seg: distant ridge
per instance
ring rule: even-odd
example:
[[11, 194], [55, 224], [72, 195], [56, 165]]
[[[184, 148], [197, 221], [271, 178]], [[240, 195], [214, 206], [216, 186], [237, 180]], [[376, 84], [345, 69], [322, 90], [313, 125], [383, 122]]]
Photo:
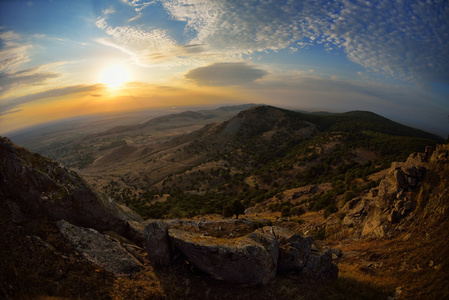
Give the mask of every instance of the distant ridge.
[[105, 131], [87, 136], [85, 139], [91, 139], [116, 135], [136, 134], [149, 128], [153, 128], [159, 126], [169, 127], [172, 128], [183, 127], [189, 124], [194, 124], [199, 120], [207, 120], [217, 116], [221, 112], [236, 112], [256, 106], [256, 104], [243, 104], [245, 105], [224, 106], [217, 109], [211, 110], [189, 111], [185, 111], [180, 113], [172, 114], [154, 118], [139, 124], [123, 126], [117, 126]]

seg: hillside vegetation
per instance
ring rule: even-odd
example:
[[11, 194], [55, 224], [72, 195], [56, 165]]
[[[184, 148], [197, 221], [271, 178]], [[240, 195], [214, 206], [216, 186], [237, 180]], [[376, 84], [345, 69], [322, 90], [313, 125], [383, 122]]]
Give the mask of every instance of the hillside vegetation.
[[280, 205], [258, 205], [259, 210], [283, 211], [284, 216], [299, 215], [304, 212], [324, 209], [328, 214], [336, 211], [336, 201], [341, 198], [348, 199], [377, 183], [369, 178], [370, 175], [386, 168], [394, 161], [405, 160], [410, 153], [424, 150], [425, 146], [442, 142], [441, 138], [394, 122], [370, 112], [358, 111], [339, 114], [318, 115], [301, 113], [268, 106], [258, 106], [240, 113], [226, 122], [208, 125], [196, 131], [173, 139], [165, 143], [146, 145], [127, 144], [106, 153], [81, 171], [93, 183], [116, 200], [133, 208], [145, 218], [160, 218], [189, 217], [208, 214], [221, 214], [228, 203], [240, 200], [247, 209], [280, 196], [283, 192], [311, 185], [328, 186], [299, 203], [284, 203]]
[[[322, 213], [296, 211], [301, 217], [291, 216], [296, 204], [302, 200], [327, 195], [332, 188], [332, 184], [309, 185], [277, 193], [274, 197], [257, 203], [241, 220], [224, 220], [214, 214], [188, 220], [183, 229], [225, 239], [230, 236], [241, 236], [264, 226], [281, 226], [303, 236], [313, 236], [324, 241], [314, 245], [318, 250], [330, 246], [335, 250], [333, 260], [339, 267], [339, 278], [332, 280], [308, 279], [297, 272], [285, 272], [264, 285], [249, 287], [213, 279], [201, 272], [182, 255], [175, 256], [173, 264], [157, 267], [152, 265], [142, 248], [142, 241], [128, 231], [143, 222], [129, 211], [118, 207], [111, 201], [96, 193], [75, 173], [50, 160], [18, 147], [5, 138], [0, 145], [1, 178], [0, 193], [0, 221], [3, 230], [0, 236], [0, 297], [7, 299], [228, 299], [443, 299], [449, 298], [449, 248], [447, 243], [449, 215], [448, 203], [449, 179], [448, 145], [438, 145], [432, 155], [423, 161], [424, 153], [412, 153], [405, 162], [395, 162], [387, 169], [371, 176], [382, 180], [358, 195], [339, 195], [338, 212], [329, 214], [326, 221]], [[85, 228], [82, 235], [99, 231], [111, 242], [126, 246], [126, 253], [138, 258], [141, 269], [129, 276], [120, 276], [88, 259], [88, 255], [75, 250], [62, 234], [60, 217]], [[380, 216], [375, 212], [378, 205], [386, 205], [387, 209], [381, 209], [386, 226], [381, 237], [375, 227], [369, 227], [369, 234], [359, 235]], [[413, 203], [398, 220], [385, 218], [398, 207], [405, 208], [406, 203]], [[404, 170], [418, 181], [406, 180], [400, 176]], [[355, 218], [363, 223], [344, 224], [348, 217]], [[109, 255], [107, 249], [95, 249], [100, 256]], [[275, 210], [282, 207], [280, 212], [267, 213], [261, 210]], [[221, 221], [223, 228], [218, 228], [213, 219]], [[366, 213], [352, 214], [359, 207]], [[19, 186], [18, 179], [27, 184]], [[81, 240], [89, 245], [94, 241]], [[341, 202], [347, 202], [342, 208]]]

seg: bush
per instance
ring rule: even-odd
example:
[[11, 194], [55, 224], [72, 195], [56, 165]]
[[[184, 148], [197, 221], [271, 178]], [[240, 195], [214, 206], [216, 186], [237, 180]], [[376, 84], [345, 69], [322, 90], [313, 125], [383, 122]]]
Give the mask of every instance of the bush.
[[290, 212], [292, 216], [293, 215], [300, 216], [304, 214], [305, 214], [306, 211], [305, 211], [303, 207], [299, 206], [294, 206], [296, 207], [291, 208]]
[[284, 217], [289, 217], [291, 215], [291, 211], [290, 207], [286, 206], [284, 206], [281, 210], [281, 216]]
[[239, 215], [244, 214], [245, 208], [241, 201], [237, 199], [225, 205], [223, 209], [223, 216], [227, 218], [229, 218], [233, 216], [234, 214], [238, 220]]
[[338, 210], [337, 205], [336, 207], [335, 203], [333, 203], [326, 207], [326, 209], [324, 211], [324, 218], [326, 219], [333, 213], [337, 212]]

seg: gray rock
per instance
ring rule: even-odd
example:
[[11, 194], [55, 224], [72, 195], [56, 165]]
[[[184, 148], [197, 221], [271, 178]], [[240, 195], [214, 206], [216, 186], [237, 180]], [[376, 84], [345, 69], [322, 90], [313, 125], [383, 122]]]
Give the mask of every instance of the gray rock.
[[407, 175], [411, 177], [419, 178], [422, 177], [422, 174], [420, 169], [416, 166], [404, 166], [402, 169], [403, 172]]
[[404, 189], [408, 188], [409, 185], [407, 177], [405, 173], [401, 170], [395, 170], [394, 173], [394, 177], [396, 181], [399, 188]]
[[343, 253], [341, 249], [340, 249], [333, 248], [329, 250], [332, 252], [333, 256], [334, 254], [337, 258], [341, 258], [343, 255]]
[[269, 253], [272, 259], [272, 262], [276, 270], [278, 265], [279, 253], [279, 243], [276, 237], [274, 232], [273, 227], [266, 227], [258, 229], [252, 233], [246, 236], [251, 239], [264, 246], [265, 250]]
[[25, 219], [25, 218], [21, 210], [19, 205], [15, 202], [11, 200], [6, 200], [5, 202], [7, 207], [9, 211], [11, 216], [11, 220], [16, 223], [22, 223]]
[[[276, 274], [276, 266], [273, 260], [273, 256], [266, 249], [267, 245], [263, 245], [257, 242], [253, 239], [247, 236], [234, 239], [220, 239], [212, 237], [203, 237], [199, 235], [176, 229], [169, 229], [168, 233], [173, 244], [185, 254], [191, 263], [199, 269], [217, 279], [241, 284], [250, 285], [264, 284], [273, 279]], [[261, 235], [264, 243], [271, 239]], [[275, 240], [273, 239], [273, 245], [268, 245], [269, 249], [275, 248]]]
[[75, 226], [64, 220], [56, 221], [56, 224], [60, 233], [69, 243], [75, 250], [83, 254], [86, 259], [100, 266], [101, 266], [117, 275], [131, 274], [140, 271], [142, 267], [142, 264], [114, 239], [95, 230], [90, 228], [84, 228]]
[[309, 278], [316, 279], [336, 279], [338, 276], [338, 268], [332, 261], [332, 251], [328, 251], [323, 253], [311, 253], [307, 263], [302, 272]]
[[306, 264], [310, 254], [312, 241], [309, 239], [301, 236], [287, 229], [279, 227], [272, 227], [275, 235], [279, 242], [280, 246], [279, 256], [278, 271], [282, 272], [291, 271], [298, 271], [302, 269]]
[[4, 179], [0, 188], [0, 193], [16, 202], [24, 215], [34, 216], [43, 216], [55, 221], [63, 219], [78, 226], [92, 228], [101, 231], [112, 230], [136, 242], [144, 241], [141, 232], [136, 232], [134, 227], [130, 225], [129, 220], [137, 222], [143, 222], [140, 216], [128, 209], [124, 209], [118, 205], [111, 199], [94, 191], [78, 174], [65, 168], [60, 164], [28, 150], [17, 146], [6, 138], [0, 138], [0, 178]]
[[151, 263], [157, 265], [166, 265], [170, 263], [172, 255], [171, 250], [170, 240], [168, 234], [169, 223], [159, 220], [149, 220], [146, 225], [144, 230], [145, 242], [145, 248], [148, 254]]

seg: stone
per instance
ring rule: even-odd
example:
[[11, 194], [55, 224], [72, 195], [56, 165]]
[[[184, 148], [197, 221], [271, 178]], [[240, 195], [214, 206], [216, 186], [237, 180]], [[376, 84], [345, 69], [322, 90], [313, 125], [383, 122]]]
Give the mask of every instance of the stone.
[[383, 220], [384, 216], [378, 211], [375, 211], [369, 218], [368, 217], [364, 223], [364, 225], [361, 233], [363, 237], [364, 236], [368, 236], [370, 235], [372, 236], [381, 237], [385, 236], [385, 228]]
[[404, 208], [406, 212], [409, 212], [413, 210], [415, 206], [414, 202], [412, 201], [406, 201], [404, 204]]
[[171, 262], [172, 256], [171, 246], [170, 241], [168, 234], [169, 223], [159, 220], [148, 220], [144, 230], [145, 244], [144, 242], [145, 249], [147, 253], [151, 263], [155, 265], [167, 265]]
[[272, 259], [275, 269], [277, 269], [279, 256], [279, 243], [274, 233], [273, 227], [267, 227], [269, 226], [258, 229], [252, 233], [246, 235], [251, 239], [264, 246], [265, 250], [269, 253]]
[[11, 216], [11, 220], [16, 223], [22, 223], [25, 219], [25, 218], [21, 210], [19, 205], [15, 202], [11, 200], [6, 200], [5, 202], [7, 207], [9, 211]]
[[398, 223], [400, 221], [401, 215], [398, 210], [392, 210], [389, 216], [388, 217], [388, 221], [393, 224]]
[[422, 175], [421, 171], [418, 167], [414, 166], [409, 166], [407, 167], [403, 167], [402, 170], [405, 174], [411, 177], [420, 178]]
[[89, 228], [84, 228], [75, 226], [64, 220], [56, 221], [56, 224], [62, 237], [77, 251], [83, 254], [86, 259], [93, 263], [103, 267], [109, 271], [117, 275], [125, 275], [135, 273], [142, 269], [142, 264], [133, 256], [116, 240], [111, 237], [104, 235], [93, 229]]
[[311, 279], [336, 279], [338, 276], [338, 268], [332, 261], [332, 252], [328, 251], [323, 253], [311, 253], [307, 263], [302, 272], [305, 276]]
[[276, 274], [276, 265], [273, 260], [273, 256], [268, 252], [266, 248], [271, 249], [275, 247], [275, 240], [262, 235], [258, 236], [265, 244], [272, 240], [272, 245], [264, 245], [247, 236], [233, 239], [223, 239], [211, 237], [203, 237], [200, 235], [187, 232], [182, 230], [171, 228], [167, 231], [172, 242], [188, 259], [194, 266], [216, 279], [246, 285], [250, 285], [265, 284], [274, 278]]
[[142, 218], [131, 210], [122, 208], [107, 196], [100, 194], [91, 188], [84, 179], [74, 172], [65, 168], [60, 164], [24, 148], [19, 147], [6, 138], [0, 138], [0, 178], [3, 182], [0, 186], [0, 193], [17, 204], [23, 214], [35, 217], [47, 217], [51, 220], [56, 221], [63, 219], [77, 226], [91, 228], [101, 231], [112, 230], [136, 242], [144, 240], [142, 234], [134, 231], [135, 227], [130, 226], [129, 220], [143, 222]]
[[335, 254], [337, 258], [341, 258], [343, 255], [343, 253], [341, 249], [340, 249], [333, 248], [329, 250], [331, 251], [334, 256]]
[[408, 183], [410, 187], [414, 187], [416, 186], [418, 181], [417, 182], [417, 178], [413, 177], [409, 177], [407, 178], [408, 182]]
[[395, 209], [399, 211], [403, 206], [404, 205], [404, 201], [402, 200], [400, 200], [396, 202], [395, 205]]
[[312, 241], [308, 238], [302, 237], [287, 229], [281, 227], [273, 226], [273, 231], [280, 244], [279, 258], [278, 267], [278, 271], [282, 272], [295, 271], [300, 271], [306, 264], [311, 251], [311, 247]]
[[397, 186], [402, 189], [406, 189], [409, 186], [406, 174], [401, 170], [395, 170], [394, 173], [394, 177], [397, 183]]

